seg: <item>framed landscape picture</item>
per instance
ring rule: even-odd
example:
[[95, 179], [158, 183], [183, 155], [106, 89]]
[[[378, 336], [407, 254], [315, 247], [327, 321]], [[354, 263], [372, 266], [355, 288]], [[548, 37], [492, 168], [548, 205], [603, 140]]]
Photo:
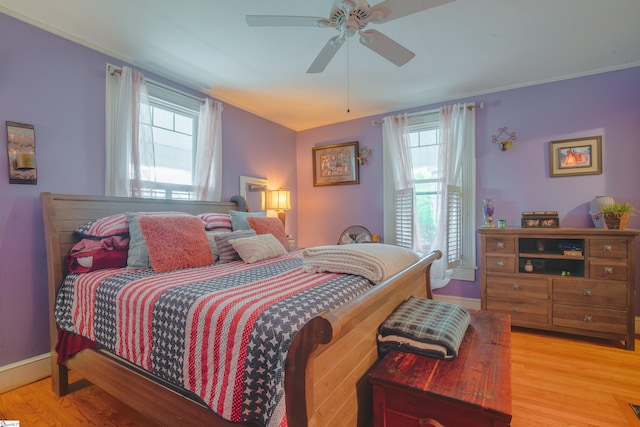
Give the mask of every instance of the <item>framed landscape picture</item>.
[[331, 145], [314, 147], [312, 148], [313, 162], [313, 186], [319, 186], [354, 184], [359, 184], [359, 163], [357, 157], [359, 152], [358, 141]]
[[601, 146], [602, 140], [602, 136], [595, 136], [583, 138], [554, 141], [550, 141], [550, 173], [551, 177], [581, 175], [598, 174], [602, 174], [602, 150]]

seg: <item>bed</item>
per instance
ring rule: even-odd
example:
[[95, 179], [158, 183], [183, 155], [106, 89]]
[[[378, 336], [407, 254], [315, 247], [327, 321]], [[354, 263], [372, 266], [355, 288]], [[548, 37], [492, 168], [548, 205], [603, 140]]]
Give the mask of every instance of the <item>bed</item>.
[[[344, 304], [318, 314], [305, 322], [295, 335], [287, 351], [284, 366], [284, 399], [286, 403], [286, 423], [290, 426], [343, 426], [369, 425], [372, 416], [370, 387], [366, 380], [366, 373], [377, 359], [376, 330], [393, 309], [411, 295], [431, 297], [429, 274], [431, 264], [442, 255], [436, 250], [376, 285], [371, 286]], [[91, 220], [125, 212], [182, 212], [195, 215], [216, 212], [243, 211], [242, 198], [233, 198], [231, 202], [193, 202], [41, 193], [41, 199], [45, 229], [48, 275], [51, 347], [52, 386], [55, 393], [61, 396], [70, 392], [67, 370], [72, 369], [82, 377], [154, 420], [164, 425], [233, 426], [239, 425], [218, 415], [194, 395], [101, 348], [85, 348], [59, 364], [56, 348], [58, 341], [58, 327], [54, 313], [57, 294], [68, 272], [66, 256], [77, 241], [73, 230]], [[287, 254], [284, 258], [296, 258], [297, 254]]]

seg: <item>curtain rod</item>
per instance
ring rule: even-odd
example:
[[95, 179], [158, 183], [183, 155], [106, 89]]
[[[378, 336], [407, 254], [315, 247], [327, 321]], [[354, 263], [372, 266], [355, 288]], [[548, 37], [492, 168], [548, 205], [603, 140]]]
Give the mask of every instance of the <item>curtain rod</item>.
[[[470, 110], [478, 108], [483, 109], [485, 105], [483, 101], [481, 103], [477, 105], [473, 102], [472, 104], [467, 106], [467, 108], [470, 112]], [[376, 121], [372, 121], [372, 125], [379, 125], [383, 123], [383, 121], [381, 120], [374, 120]], [[417, 113], [410, 113], [409, 116], [414, 116], [418, 115], [425, 114], [425, 112], [419, 112]], [[433, 112], [439, 111], [437, 110], [433, 110]]]
[[[195, 100], [199, 102], [204, 102], [206, 98], [202, 98], [192, 95], [169, 86], [145, 77], [145, 80], [152, 84], [160, 87], [169, 91], [171, 91], [180, 95], [188, 97]], [[108, 68], [110, 75], [121, 74], [122, 72], [122, 68], [108, 63]]]

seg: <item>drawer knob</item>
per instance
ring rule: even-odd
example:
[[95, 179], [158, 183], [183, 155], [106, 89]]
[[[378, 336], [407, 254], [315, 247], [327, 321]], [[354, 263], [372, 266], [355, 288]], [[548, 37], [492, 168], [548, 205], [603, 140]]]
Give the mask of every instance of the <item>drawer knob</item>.
[[519, 313], [520, 310], [518, 306], [514, 306], [512, 309], [513, 312], [515, 313]]
[[500, 241], [498, 241], [496, 245], [498, 246], [496, 247], [501, 249], [504, 248], [504, 242]]
[[512, 289], [514, 290], [518, 290], [519, 288], [519, 284], [517, 283], [513, 283], [512, 285]]
[[611, 267], [604, 267], [604, 273], [605, 275], [609, 275], [613, 274], [613, 268]]
[[586, 296], [591, 296], [592, 294], [591, 289], [585, 289], [587, 288], [583, 289], [583, 295]]
[[612, 252], [612, 246], [610, 245], [604, 245], [603, 247], [603, 251], [606, 252]]
[[503, 267], [504, 265], [504, 261], [502, 260], [498, 260], [500, 261], [496, 261], [498, 262], [496, 263], [498, 267]]
[[592, 316], [590, 315], [584, 315], [584, 322], [592, 322]]

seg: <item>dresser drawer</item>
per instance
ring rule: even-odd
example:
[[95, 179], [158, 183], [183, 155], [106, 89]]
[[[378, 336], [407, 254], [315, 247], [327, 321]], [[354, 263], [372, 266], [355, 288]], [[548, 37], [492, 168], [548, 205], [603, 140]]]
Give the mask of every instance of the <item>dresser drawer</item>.
[[517, 277], [508, 277], [492, 275], [487, 275], [487, 297], [514, 299], [533, 299], [548, 300], [548, 283], [547, 279], [541, 278]]
[[593, 238], [589, 240], [589, 251], [591, 257], [614, 258], [627, 258], [627, 241], [623, 239], [615, 239], [609, 238], [603, 239]]
[[613, 307], [623, 309], [627, 307], [628, 288], [626, 283], [618, 282], [605, 282], [574, 280], [558, 279], [554, 279], [552, 285], [552, 293], [554, 302], [569, 303], [577, 303], [583, 305], [590, 306], [595, 305]]
[[488, 255], [485, 257], [486, 267], [486, 271], [490, 272], [515, 273], [515, 257], [507, 255]]
[[572, 306], [561, 304], [554, 304], [553, 309], [553, 325], [572, 328], [576, 328], [594, 331], [612, 333], [623, 334], [627, 334], [627, 312], [612, 309], [596, 308], [585, 306]]
[[548, 324], [549, 305], [546, 300], [513, 300], [489, 297], [487, 300], [487, 310], [489, 311], [506, 313], [511, 315], [512, 324], [516, 325], [529, 323], [544, 324]]
[[589, 261], [589, 278], [594, 279], [627, 281], [628, 267], [626, 262], [613, 260], [592, 260]]
[[511, 237], [498, 237], [486, 237], [486, 253], [494, 253], [515, 254], [515, 238]]

